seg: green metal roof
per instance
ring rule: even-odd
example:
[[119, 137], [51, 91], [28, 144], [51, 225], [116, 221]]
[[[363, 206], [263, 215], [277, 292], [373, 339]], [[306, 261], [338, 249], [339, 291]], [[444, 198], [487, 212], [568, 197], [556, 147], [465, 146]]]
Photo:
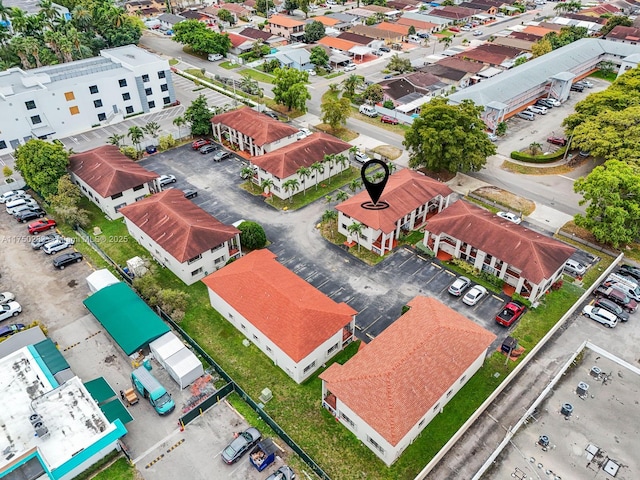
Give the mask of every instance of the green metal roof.
[[125, 283], [121, 282], [102, 289], [83, 301], [84, 304], [98, 320], [128, 356], [132, 354], [169, 331], [169, 328], [137, 294]]
[[121, 402], [118, 398], [111, 401], [100, 406], [100, 408], [108, 419], [110, 423], [113, 423], [116, 419], [120, 419], [123, 424], [133, 421], [133, 418], [125, 406]]
[[99, 377], [95, 379], [84, 383], [85, 386], [91, 395], [95, 400], [99, 404], [115, 396], [116, 394], [114, 390], [110, 386], [104, 378], [105, 377]]
[[53, 376], [54, 375], [63, 370], [71, 368], [52, 340], [48, 338], [33, 346]]

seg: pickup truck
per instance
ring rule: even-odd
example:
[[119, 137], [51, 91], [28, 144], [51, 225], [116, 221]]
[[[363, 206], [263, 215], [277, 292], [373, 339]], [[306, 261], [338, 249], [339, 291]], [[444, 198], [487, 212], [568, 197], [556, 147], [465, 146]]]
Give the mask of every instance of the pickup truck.
[[501, 311], [496, 317], [496, 322], [504, 326], [509, 327], [526, 311], [526, 306], [514, 301], [510, 301]]
[[251, 452], [249, 458], [251, 463], [258, 471], [262, 471], [274, 462], [276, 453], [278, 448], [271, 438], [267, 438], [258, 443]]
[[619, 289], [605, 283], [597, 287], [593, 292], [596, 296], [608, 299], [616, 303], [622, 307], [627, 311], [631, 313], [636, 311], [638, 305], [636, 301], [632, 299]]

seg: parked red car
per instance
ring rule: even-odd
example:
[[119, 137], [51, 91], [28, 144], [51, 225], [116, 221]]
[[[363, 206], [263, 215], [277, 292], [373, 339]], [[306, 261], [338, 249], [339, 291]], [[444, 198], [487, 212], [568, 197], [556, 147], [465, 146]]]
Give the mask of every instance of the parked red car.
[[563, 137], [558, 137], [552, 136], [548, 138], [547, 137], [547, 142], [553, 144], [561, 146], [565, 146], [567, 143], [567, 139]]
[[460, 28], [459, 27], [451, 26], [453, 27], [449, 27], [448, 30], [452, 32], [460, 32]]
[[518, 302], [510, 301], [498, 314], [496, 317], [496, 322], [506, 327], [510, 327], [525, 311], [526, 307]]
[[43, 219], [32, 223], [28, 225], [28, 232], [34, 235], [47, 230], [55, 228], [56, 224], [55, 220]]
[[395, 125], [396, 125], [399, 123], [398, 119], [395, 118], [390, 116], [385, 115], [381, 117], [381, 122], [384, 123]]
[[207, 139], [199, 139], [192, 142], [191, 146], [193, 150], [197, 150], [203, 146], [206, 145], [210, 144], [210, 141]]

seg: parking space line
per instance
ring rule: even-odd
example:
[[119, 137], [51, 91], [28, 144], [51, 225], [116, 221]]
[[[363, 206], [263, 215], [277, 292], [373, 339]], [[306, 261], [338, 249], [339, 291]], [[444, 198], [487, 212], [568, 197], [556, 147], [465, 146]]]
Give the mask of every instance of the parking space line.
[[400, 264], [397, 268], [399, 268], [406, 264], [408, 262], [414, 258], [408, 257], [410, 258], [408, 258]]
[[340, 293], [343, 289], [343, 287], [340, 287], [339, 289], [334, 292], [333, 292], [329, 295], [328, 295], [330, 298]]
[[455, 278], [456, 274], [455, 273], [448, 270], [445, 270], [443, 271], [451, 276], [454, 276]]
[[373, 326], [376, 322], [382, 318], [382, 315], [380, 315], [371, 323], [367, 326], [365, 327], [363, 331], [365, 331], [365, 332]]
[[444, 268], [440, 265], [436, 263], [432, 262], [431, 263], [432, 266], [441, 270]]
[[372, 340], [376, 338], [372, 335], [368, 333], [366, 333], [366, 336], [370, 338]]
[[492, 297], [495, 299], [501, 301], [499, 302], [504, 302], [504, 300], [500, 297], [496, 296], [498, 295], [492, 294]]
[[176, 428], [176, 429], [164, 438], [159, 441], [144, 452], [132, 461], [133, 464], [137, 464], [154, 450], [178, 433], [180, 433], [180, 428]]
[[411, 274], [411, 276], [414, 276], [423, 270], [424, 266], [420, 266], [416, 271]]

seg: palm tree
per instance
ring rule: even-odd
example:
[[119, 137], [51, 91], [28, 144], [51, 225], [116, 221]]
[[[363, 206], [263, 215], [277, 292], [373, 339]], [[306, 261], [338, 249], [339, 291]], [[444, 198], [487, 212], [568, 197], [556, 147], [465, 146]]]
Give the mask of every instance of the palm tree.
[[348, 199], [349, 197], [349, 196], [345, 191], [341, 190], [339, 190], [336, 194], [336, 198], [335, 196], [336, 201], [341, 202], [342, 202]]
[[55, 7], [51, 0], [40, 0], [38, 5], [40, 8], [39, 12], [49, 25], [49, 27], [56, 18], [60, 17], [60, 13]]
[[182, 116], [177, 116], [179, 117], [175, 117], [172, 124], [178, 127], [178, 137], [181, 138], [181, 127], [185, 125], [186, 121], [184, 117]]
[[332, 239], [334, 238], [335, 230], [331, 225], [333, 222], [337, 222], [338, 218], [338, 212], [335, 210], [325, 210], [325, 211], [322, 216], [322, 221], [328, 223], [329, 223], [331, 234]]
[[151, 121], [146, 124], [146, 125], [142, 127], [142, 129], [146, 134], [151, 135], [155, 140], [158, 136], [158, 133], [161, 127], [157, 122], [153, 121]]
[[388, 161], [387, 166], [389, 170], [389, 174], [391, 174], [395, 171], [397, 170], [397, 164], [396, 166], [393, 162], [389, 162]]
[[340, 91], [340, 85], [337, 83], [333, 83], [329, 85], [329, 91], [333, 93], [336, 93]]
[[245, 167], [243, 168], [242, 168], [240, 173], [242, 178], [250, 179], [254, 175], [254, 171], [253, 168], [249, 167]]
[[325, 202], [328, 204], [332, 202], [333, 201], [333, 197], [331, 195], [327, 195], [323, 198], [325, 198]]
[[22, 68], [26, 70], [32, 68], [32, 65], [30, 61], [28, 56], [29, 48], [28, 41], [26, 37], [20, 36], [14, 36], [10, 42], [10, 46], [15, 53], [20, 59]]
[[354, 193], [362, 186], [362, 182], [360, 179], [356, 178], [355, 178], [348, 184], [348, 188]]
[[132, 143], [136, 146], [136, 150], [140, 151], [139, 147], [140, 143], [144, 136], [144, 134], [141, 128], [137, 126], [131, 126], [128, 131], [127, 135], [131, 139]]
[[310, 167], [311, 170], [314, 171], [315, 175], [316, 183], [315, 181], [316, 190], [317, 192], [318, 183], [318, 179], [319, 175], [324, 173], [324, 167], [322, 163], [318, 162], [314, 162]]
[[[450, 46], [453, 41], [453, 38], [450, 36], [444, 36], [438, 40], [438, 43], [442, 43], [445, 45], [445, 49], [446, 49]], [[435, 51], [435, 47], [434, 45], [434, 49]]]
[[312, 172], [309, 168], [305, 167], [301, 167], [295, 172], [299, 175], [300, 181], [303, 187], [303, 195], [306, 196], [306, 180], [310, 177]]
[[11, 26], [12, 30], [16, 33], [20, 33], [24, 32], [27, 28], [28, 22], [28, 17], [26, 12], [17, 7], [10, 8]]
[[298, 189], [299, 191], [299, 187], [300, 185], [298, 179], [294, 178], [292, 178], [283, 183], [283, 187], [287, 193], [288, 192], [291, 191], [291, 195], [289, 198], [290, 203], [292, 203], [293, 197], [293, 196]]
[[529, 146], [529, 150], [531, 154], [531, 155], [535, 156], [539, 154], [540, 153], [542, 149], [542, 145], [540, 143], [536, 142], [532, 142]]
[[269, 195], [271, 194], [271, 189], [274, 184], [273, 180], [269, 178], [267, 178], [262, 180], [261, 185], [262, 190], [263, 188], [263, 193], [266, 189], [267, 190], [266, 194]]
[[4, 21], [5, 22], [10, 19], [11, 15], [11, 8], [9, 7], [4, 6], [2, 0], [0, 0], [0, 20]]
[[92, 20], [92, 15], [89, 9], [82, 5], [78, 4], [72, 11], [72, 21], [80, 30], [85, 31], [91, 26]]
[[356, 237], [358, 241], [358, 253], [360, 250], [360, 242], [359, 244], [360, 237], [364, 228], [364, 224], [357, 222], [355, 222], [350, 225], [349, 225], [347, 229], [349, 234]]
[[109, 137], [108, 136], [107, 143], [109, 144], [117, 146], [119, 148], [125, 144], [120, 142], [126, 138], [126, 135], [122, 134], [118, 134], [116, 133]]
[[337, 164], [340, 164], [342, 170], [344, 171], [347, 167], [348, 161], [347, 157], [343, 154], [337, 154], [334, 159]]
[[351, 74], [342, 82], [343, 90], [343, 95], [349, 97], [353, 97], [355, 93], [356, 88], [364, 82], [363, 77], [355, 74]]
[[335, 156], [334, 154], [330, 154], [328, 155], [324, 155], [323, 159], [323, 163], [328, 165], [329, 171], [328, 183], [331, 184], [331, 171], [334, 168]]
[[377, 180], [380, 180], [385, 177], [385, 173], [382, 171], [377, 171], [373, 176], [373, 181], [377, 183]]

